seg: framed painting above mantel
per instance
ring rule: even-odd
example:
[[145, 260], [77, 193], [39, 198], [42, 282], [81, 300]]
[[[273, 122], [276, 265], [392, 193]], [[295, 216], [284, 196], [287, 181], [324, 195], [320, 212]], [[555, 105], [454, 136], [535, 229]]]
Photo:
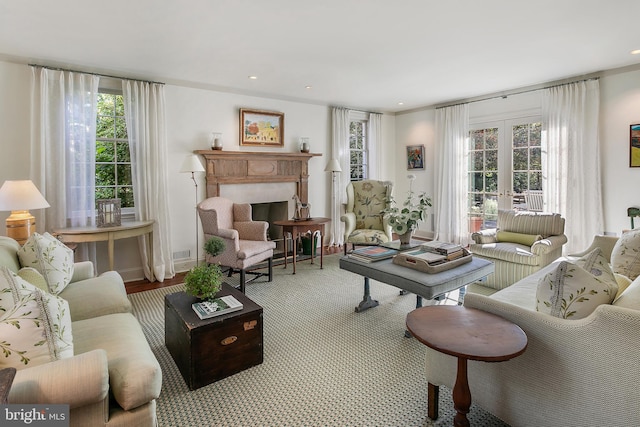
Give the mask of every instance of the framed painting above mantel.
[[629, 167], [640, 167], [640, 124], [631, 124], [630, 127], [630, 154]]
[[240, 146], [259, 146], [280, 147], [284, 147], [284, 113], [258, 110], [240, 109], [240, 116], [239, 120], [240, 128]]

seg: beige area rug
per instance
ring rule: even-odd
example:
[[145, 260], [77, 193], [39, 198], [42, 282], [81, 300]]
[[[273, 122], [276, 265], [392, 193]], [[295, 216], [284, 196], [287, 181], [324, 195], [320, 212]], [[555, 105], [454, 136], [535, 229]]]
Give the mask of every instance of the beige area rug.
[[[454, 413], [450, 390], [442, 387], [440, 395], [440, 418], [434, 422], [427, 418], [427, 383], [424, 372], [425, 347], [415, 339], [404, 337], [406, 314], [415, 308], [415, 295], [400, 296], [397, 288], [371, 281], [372, 296], [380, 301], [380, 306], [357, 314], [353, 309], [363, 297], [363, 277], [338, 269], [339, 254], [324, 258], [324, 270], [308, 261], [297, 264], [297, 275], [291, 275], [292, 268], [274, 267], [274, 280], [269, 283], [260, 279], [247, 286], [246, 294], [264, 308], [264, 363], [194, 391], [189, 390], [164, 344], [164, 295], [182, 290], [181, 285], [129, 295], [139, 319], [163, 371], [163, 389], [157, 405], [159, 426], [452, 426]], [[473, 404], [469, 417], [472, 426], [506, 426], [499, 420]], [[233, 284], [235, 277], [227, 281]]]

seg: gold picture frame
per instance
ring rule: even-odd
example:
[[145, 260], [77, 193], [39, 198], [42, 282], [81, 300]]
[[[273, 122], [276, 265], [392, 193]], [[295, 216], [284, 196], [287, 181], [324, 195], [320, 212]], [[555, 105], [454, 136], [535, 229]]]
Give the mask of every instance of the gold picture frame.
[[240, 109], [240, 117], [239, 121], [240, 127], [240, 146], [265, 146], [284, 147], [284, 113], [258, 110], [244, 109]]

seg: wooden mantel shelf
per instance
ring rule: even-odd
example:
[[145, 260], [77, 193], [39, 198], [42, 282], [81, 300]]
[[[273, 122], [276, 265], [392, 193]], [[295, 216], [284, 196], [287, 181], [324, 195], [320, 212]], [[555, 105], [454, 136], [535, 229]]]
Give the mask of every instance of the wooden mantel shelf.
[[243, 184], [293, 182], [297, 184], [297, 193], [303, 203], [308, 201], [308, 161], [315, 156], [322, 156], [322, 153], [280, 152], [259, 152], [237, 151], [207, 150], [196, 150], [194, 153], [204, 156], [206, 163], [206, 181], [207, 185], [206, 192], [207, 197], [215, 197], [220, 195], [220, 185], [229, 184]]

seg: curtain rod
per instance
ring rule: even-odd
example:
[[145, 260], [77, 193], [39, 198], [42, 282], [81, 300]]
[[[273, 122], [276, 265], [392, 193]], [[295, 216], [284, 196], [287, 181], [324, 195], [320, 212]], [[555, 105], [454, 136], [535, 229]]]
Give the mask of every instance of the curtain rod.
[[27, 64], [32, 67], [38, 67], [58, 71], [72, 72], [77, 73], [81, 73], [89, 75], [93, 75], [97, 76], [117, 79], [124, 80], [138, 81], [140, 82], [156, 84], [165, 85], [165, 83], [148, 80], [139, 79], [116, 76], [106, 74], [89, 72], [75, 70], [56, 67], [42, 65], [36, 64]]
[[506, 98], [509, 96], [516, 95], [538, 91], [568, 85], [570, 84], [584, 82], [592, 80], [599, 80], [599, 77], [593, 77], [564, 83], [555, 84], [548, 86], [536, 88], [507, 93], [500, 95], [496, 95], [483, 98], [470, 100], [471, 101], [453, 103], [437, 107], [434, 109], [439, 109], [472, 103], [484, 101], [499, 98]]

